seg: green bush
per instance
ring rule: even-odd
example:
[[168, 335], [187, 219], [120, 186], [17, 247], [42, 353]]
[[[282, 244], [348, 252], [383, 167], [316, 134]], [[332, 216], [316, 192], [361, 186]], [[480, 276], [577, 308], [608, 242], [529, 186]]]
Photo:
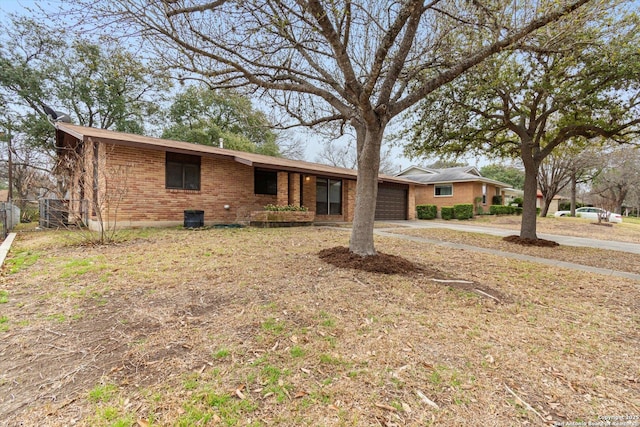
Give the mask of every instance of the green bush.
[[523, 205], [523, 198], [519, 197], [518, 197], [513, 200], [512, 204], [516, 204], [518, 207], [522, 207]]
[[523, 208], [521, 207], [514, 207], [515, 211], [515, 214], [518, 215], [522, 215]]
[[500, 195], [494, 195], [492, 198], [492, 205], [502, 205], [502, 196]]
[[457, 204], [453, 206], [454, 212], [454, 218], [460, 220], [464, 220], [469, 219], [473, 217], [473, 211], [474, 207], [473, 204]]
[[442, 207], [441, 210], [441, 215], [442, 219], [447, 220], [449, 220], [453, 218], [454, 216], [454, 208], [452, 207]]
[[516, 209], [520, 209], [521, 210], [523, 208], [517, 208], [512, 206], [496, 205], [491, 205], [490, 208], [490, 213], [493, 215], [512, 215], [516, 213]]
[[435, 205], [430, 205], [426, 204], [424, 205], [417, 205], [416, 207], [418, 219], [435, 219], [437, 215], [437, 206]]

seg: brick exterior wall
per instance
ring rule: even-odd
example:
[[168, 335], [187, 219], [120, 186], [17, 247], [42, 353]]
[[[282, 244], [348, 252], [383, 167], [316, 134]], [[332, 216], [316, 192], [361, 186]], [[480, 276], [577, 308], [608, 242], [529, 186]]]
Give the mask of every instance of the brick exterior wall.
[[[117, 221], [120, 226], [178, 225], [184, 222], [184, 210], [203, 210], [206, 224], [247, 222], [251, 211], [260, 210], [267, 204], [277, 204], [279, 196], [254, 194], [253, 168], [230, 160], [205, 157], [201, 158], [201, 172], [200, 190], [187, 190], [167, 189], [165, 183], [165, 152], [107, 144], [100, 144], [106, 155], [100, 156], [98, 175], [101, 198], [97, 203], [90, 204], [101, 208], [103, 221], [113, 221], [113, 211], [117, 208]], [[89, 161], [85, 169], [84, 198], [92, 201], [92, 184], [85, 179], [93, 176], [93, 162]], [[82, 180], [77, 178], [73, 181], [78, 186], [73, 193], [80, 196]], [[90, 220], [99, 221], [99, 215], [90, 213]], [[87, 158], [91, 158], [92, 153], [87, 153]], [[279, 193], [281, 177], [279, 176]], [[283, 189], [285, 196], [287, 187]]]
[[[89, 200], [89, 225], [96, 230], [98, 221], [111, 222], [117, 220], [118, 227], [173, 226], [183, 224], [185, 210], [203, 210], [205, 224], [228, 223], [249, 223], [251, 211], [262, 210], [266, 204], [302, 204], [314, 212], [316, 207], [316, 177], [312, 175], [286, 172], [278, 172], [277, 195], [254, 194], [254, 168], [228, 159], [208, 157], [201, 157], [200, 174], [200, 190], [187, 190], [167, 189], [165, 181], [166, 155], [164, 151], [145, 149], [105, 143], [96, 144], [99, 151], [97, 170], [94, 174], [94, 153], [92, 143], [86, 143], [83, 157], [72, 176], [71, 198], [75, 200]], [[342, 215], [316, 215], [316, 221], [352, 221], [355, 207], [356, 180], [342, 179]], [[415, 218], [414, 186], [409, 186], [409, 218]], [[95, 202], [93, 196], [94, 176], [97, 180], [100, 195]], [[81, 217], [79, 202], [72, 213]]]
[[289, 172], [277, 172], [277, 205], [289, 205]]
[[288, 193], [288, 204], [295, 206], [301, 206], [301, 174], [297, 173], [290, 173], [288, 180], [289, 184]]
[[416, 205], [416, 187], [414, 186], [409, 186], [408, 195], [407, 220], [414, 220], [417, 218]]
[[[482, 198], [483, 194], [483, 184], [479, 182], [462, 182], [458, 183], [453, 183], [453, 194], [450, 196], [435, 196], [435, 184], [430, 184], [423, 187], [415, 187], [415, 205], [426, 204], [436, 205], [439, 211], [444, 206], [452, 206], [456, 204], [471, 204], [476, 205], [475, 198]], [[492, 199], [494, 195], [503, 193], [500, 188], [490, 184], [486, 184], [486, 203], [480, 203], [485, 213], [488, 212], [489, 208], [492, 203]], [[414, 205], [413, 211], [416, 210]]]

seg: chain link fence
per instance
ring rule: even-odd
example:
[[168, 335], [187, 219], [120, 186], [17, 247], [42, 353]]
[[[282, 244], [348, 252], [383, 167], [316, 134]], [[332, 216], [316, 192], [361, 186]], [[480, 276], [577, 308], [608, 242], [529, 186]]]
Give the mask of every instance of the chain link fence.
[[40, 199], [38, 209], [38, 217], [39, 227], [44, 228], [65, 228], [79, 223], [86, 224], [88, 219], [88, 200], [82, 200], [45, 199]]

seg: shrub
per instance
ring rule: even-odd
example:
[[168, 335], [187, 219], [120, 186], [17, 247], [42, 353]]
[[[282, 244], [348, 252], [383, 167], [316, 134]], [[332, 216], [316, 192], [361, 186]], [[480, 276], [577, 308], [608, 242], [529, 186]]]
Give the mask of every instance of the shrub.
[[441, 210], [441, 215], [442, 219], [447, 220], [449, 220], [453, 218], [454, 216], [454, 208], [452, 207], [442, 207]]
[[522, 215], [523, 208], [521, 207], [514, 207], [515, 211], [515, 214], [518, 215]]
[[300, 211], [304, 212], [308, 211], [308, 208], [303, 206], [291, 205], [277, 205], [269, 204], [265, 206], [264, 205], [264, 210], [270, 211], [274, 211], [278, 212], [283, 211]]
[[523, 198], [519, 197], [518, 197], [513, 200], [512, 204], [516, 204], [518, 207], [522, 207], [523, 203]]
[[492, 205], [502, 205], [502, 196], [500, 195], [494, 195], [492, 198]]
[[437, 215], [437, 206], [435, 205], [430, 205], [426, 204], [424, 205], [417, 205], [416, 207], [418, 219], [435, 219]]
[[512, 215], [516, 213], [516, 209], [520, 209], [521, 212], [522, 208], [517, 208], [512, 206], [498, 205], [491, 205], [490, 208], [490, 213], [493, 215]]
[[461, 220], [469, 219], [473, 217], [473, 211], [474, 207], [473, 204], [457, 204], [453, 206], [454, 212], [454, 218]]

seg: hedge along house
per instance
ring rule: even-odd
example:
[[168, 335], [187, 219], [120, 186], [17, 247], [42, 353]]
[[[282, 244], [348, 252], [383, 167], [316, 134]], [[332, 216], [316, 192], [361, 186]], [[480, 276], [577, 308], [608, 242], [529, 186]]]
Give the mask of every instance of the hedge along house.
[[400, 172], [397, 176], [402, 177], [423, 185], [415, 188], [415, 205], [429, 204], [437, 206], [439, 211], [443, 206], [452, 206], [458, 204], [474, 204], [475, 213], [488, 213], [490, 205], [494, 204], [494, 196], [500, 196], [500, 204], [504, 204], [505, 198], [504, 190], [511, 185], [483, 177], [475, 167], [471, 166], [440, 169], [424, 168], [416, 166], [412, 166]]
[[[314, 213], [313, 221], [353, 221], [357, 171], [319, 164], [261, 155], [183, 142], [166, 140], [56, 122], [56, 137], [60, 165], [57, 170], [58, 174], [65, 174], [69, 181], [68, 197], [70, 221], [81, 221], [93, 229], [115, 222], [121, 227], [172, 226], [183, 224], [185, 210], [202, 210], [206, 224], [249, 223], [253, 212], [262, 210], [267, 204], [304, 206]], [[415, 219], [415, 187], [420, 185], [402, 178], [380, 175], [376, 219]]]

